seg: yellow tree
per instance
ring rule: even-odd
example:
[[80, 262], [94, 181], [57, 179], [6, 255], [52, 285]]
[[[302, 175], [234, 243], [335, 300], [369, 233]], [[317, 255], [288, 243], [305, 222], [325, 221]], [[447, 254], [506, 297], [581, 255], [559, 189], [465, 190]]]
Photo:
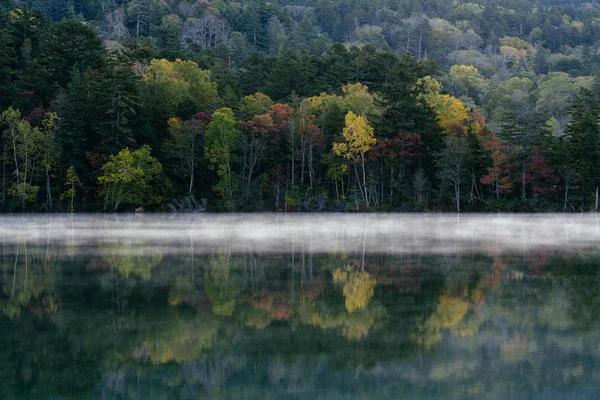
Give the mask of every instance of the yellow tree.
[[353, 312], [360, 309], [364, 309], [368, 304], [370, 300], [374, 295], [374, 289], [376, 285], [376, 280], [372, 278], [368, 272], [356, 269], [349, 265], [348, 265], [343, 268], [337, 268], [333, 274], [334, 282], [343, 283], [343, 293], [345, 300], [345, 306], [348, 312], [352, 313]]
[[437, 113], [440, 126], [445, 130], [447, 134], [454, 135], [464, 133], [464, 128], [463, 123], [467, 121], [468, 115], [467, 110], [460, 100], [453, 96], [441, 93], [442, 87], [440, 82], [429, 76], [419, 80], [419, 84], [422, 88], [421, 98]]
[[342, 101], [348, 111], [352, 111], [361, 116], [374, 115], [379, 115], [381, 111], [376, 102], [376, 97], [370, 94], [367, 86], [360, 83], [356, 83], [352, 84], [350, 83], [345, 85], [341, 89], [343, 96]]
[[[367, 118], [355, 115], [351, 110], [345, 117], [345, 126], [343, 130], [343, 136], [345, 140], [343, 143], [333, 143], [333, 151], [336, 155], [341, 156], [353, 162], [359, 188], [366, 207], [369, 208], [369, 201], [368, 190], [366, 186], [365, 154], [370, 148], [376, 144], [376, 139], [374, 136], [374, 130], [370, 125]], [[362, 185], [358, 173], [357, 164], [360, 164], [362, 171]]]
[[484, 84], [484, 79], [479, 72], [478, 69], [471, 65], [452, 65], [448, 75], [450, 85], [451, 93], [456, 96], [460, 96], [462, 94], [466, 94], [473, 98], [480, 92]]

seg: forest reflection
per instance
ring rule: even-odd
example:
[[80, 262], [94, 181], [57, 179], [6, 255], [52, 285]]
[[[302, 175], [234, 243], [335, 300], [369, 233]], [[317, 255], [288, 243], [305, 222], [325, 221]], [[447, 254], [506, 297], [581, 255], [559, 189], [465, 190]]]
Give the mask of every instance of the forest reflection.
[[476, 252], [388, 254], [363, 251], [326, 253], [312, 251], [310, 246], [295, 246], [294, 251], [274, 253], [232, 251], [233, 246], [198, 253], [191, 241], [186, 251], [163, 252], [160, 247], [145, 246], [142, 253], [131, 243], [106, 240], [80, 247], [50, 241], [22, 240], [2, 244], [0, 322], [3, 329], [0, 345], [0, 392], [10, 398], [177, 398], [276, 398], [290, 393], [297, 397], [360, 398], [407, 396], [413, 398], [464, 397], [542, 397], [548, 389], [560, 394], [599, 393], [600, 319], [600, 252], [523, 251], [504, 254]]

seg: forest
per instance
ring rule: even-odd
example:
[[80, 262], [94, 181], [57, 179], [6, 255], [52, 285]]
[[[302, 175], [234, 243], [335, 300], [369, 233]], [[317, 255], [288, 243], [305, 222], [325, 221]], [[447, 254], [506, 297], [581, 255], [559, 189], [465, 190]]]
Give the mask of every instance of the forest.
[[121, 0], [0, 0], [0, 210], [8, 212], [33, 211], [284, 211], [597, 211], [600, 180], [600, 5], [594, 2], [546, 0], [371, 0], [239, 0]]

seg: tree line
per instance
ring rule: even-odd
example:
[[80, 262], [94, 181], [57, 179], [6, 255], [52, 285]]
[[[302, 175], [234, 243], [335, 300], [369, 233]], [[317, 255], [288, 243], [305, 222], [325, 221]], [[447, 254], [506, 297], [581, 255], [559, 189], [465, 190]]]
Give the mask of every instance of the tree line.
[[[335, 210], [478, 211], [590, 210], [598, 208], [600, 138], [595, 70], [581, 66], [597, 57], [590, 44], [596, 40], [579, 6], [540, 6], [535, 16], [565, 12], [565, 26], [581, 34], [556, 47], [530, 24], [524, 32], [497, 28], [503, 37], [481, 30], [458, 29], [459, 21], [440, 20], [434, 10], [395, 10], [411, 16], [399, 22], [405, 31], [420, 21], [410, 35], [391, 35], [404, 38], [403, 46], [347, 35], [345, 39], [321, 30], [316, 6], [279, 7], [281, 31], [277, 43], [233, 29], [232, 4], [220, 5], [221, 9], [190, 5], [189, 20], [201, 15], [207, 29], [192, 34], [183, 27], [170, 40], [148, 30], [146, 11], [127, 12], [140, 18], [110, 38], [93, 17], [44, 15], [42, 5], [6, 5], [0, 21], [0, 106], [2, 178], [0, 205], [6, 211], [74, 211], [126, 210], [141, 207], [154, 210], [301, 211]], [[271, 15], [268, 3], [247, 3], [240, 10], [238, 27], [252, 26], [252, 9]], [[502, 13], [500, 4], [462, 4], [474, 14]], [[361, 28], [369, 38], [377, 28]], [[178, 14], [186, 3], [178, 3]]]

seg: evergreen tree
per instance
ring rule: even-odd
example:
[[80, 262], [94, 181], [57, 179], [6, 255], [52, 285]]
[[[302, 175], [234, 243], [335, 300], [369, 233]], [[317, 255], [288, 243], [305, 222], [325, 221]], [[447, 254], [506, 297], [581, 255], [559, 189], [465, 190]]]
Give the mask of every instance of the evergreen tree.
[[109, 154], [115, 154], [122, 149], [135, 144], [134, 132], [131, 128], [139, 106], [137, 92], [138, 78], [131, 70], [131, 66], [114, 59], [114, 68], [109, 69], [107, 73], [97, 81], [93, 82], [95, 91], [99, 94], [95, 103], [97, 122], [92, 128], [101, 140], [96, 147], [98, 151]]
[[600, 184], [600, 128], [599, 124], [600, 112], [600, 103], [590, 90], [582, 89], [580, 94], [570, 109], [572, 120], [566, 131], [570, 141], [572, 152], [570, 152], [573, 157], [571, 161], [579, 179], [581, 191], [581, 205], [584, 209], [589, 206], [588, 200], [596, 193], [596, 198], [594, 209], [598, 209], [597, 188]]

